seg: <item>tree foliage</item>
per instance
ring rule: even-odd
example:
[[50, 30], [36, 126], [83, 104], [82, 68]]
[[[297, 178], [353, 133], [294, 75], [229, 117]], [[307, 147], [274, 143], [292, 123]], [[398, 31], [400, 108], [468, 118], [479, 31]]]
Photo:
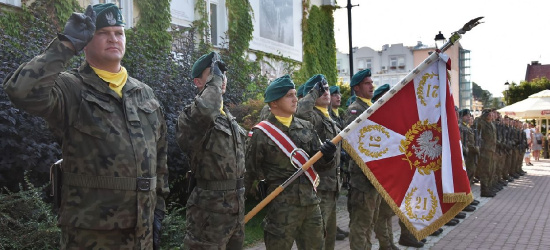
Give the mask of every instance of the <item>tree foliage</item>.
[[550, 89], [550, 80], [545, 77], [541, 77], [543, 78], [538, 78], [534, 79], [530, 82], [525, 81], [521, 81], [519, 85], [514, 82], [511, 83], [508, 91], [505, 91], [505, 95], [506, 105], [510, 105], [523, 100], [527, 98], [531, 95], [539, 92], [543, 90]]
[[482, 102], [484, 107], [490, 107], [492, 104], [492, 94], [487, 90], [482, 89], [479, 85], [474, 82], [472, 84], [473, 86], [472, 90], [474, 99]]

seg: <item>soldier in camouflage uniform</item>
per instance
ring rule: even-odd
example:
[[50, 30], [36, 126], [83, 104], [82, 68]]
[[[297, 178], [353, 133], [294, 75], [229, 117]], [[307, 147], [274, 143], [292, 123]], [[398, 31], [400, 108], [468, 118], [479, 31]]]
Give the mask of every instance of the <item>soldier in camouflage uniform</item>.
[[177, 137], [178, 145], [189, 156], [191, 169], [196, 185], [192, 191], [187, 202], [186, 215], [187, 223], [183, 249], [242, 249], [244, 238], [244, 203], [245, 199], [244, 178], [245, 166], [244, 157], [246, 133], [238, 124], [235, 119], [223, 104], [223, 95], [226, 89], [225, 66], [219, 59], [218, 53], [212, 52], [202, 56], [194, 63], [191, 73], [194, 83], [200, 91], [190, 106], [186, 107], [178, 118]]
[[[349, 237], [351, 249], [372, 249], [371, 235], [376, 217], [376, 212], [382, 199], [378, 192], [357, 164], [351, 159], [349, 166], [351, 177], [350, 184], [351, 188], [348, 194], [348, 211], [350, 215], [350, 233]], [[356, 94], [357, 98], [348, 108], [344, 116], [346, 125], [352, 122], [372, 104], [370, 100], [373, 96], [374, 88], [372, 79], [370, 69], [365, 69], [354, 74], [351, 80], [350, 86]]]
[[340, 88], [337, 86], [330, 86], [329, 90], [330, 94], [330, 106], [329, 113], [331, 117], [336, 123], [338, 127], [341, 131], [344, 127], [344, 121], [342, 117], [340, 116], [339, 112], [339, 108], [341, 105], [341, 97]]
[[[44, 118], [57, 136], [61, 136], [63, 182], [58, 222], [61, 229], [61, 249], [158, 249], [160, 224], [165, 210], [165, 197], [169, 191], [168, 185], [166, 125], [159, 103], [150, 87], [128, 75], [126, 69], [120, 64], [125, 51], [124, 23], [119, 9], [113, 4], [99, 4], [86, 8], [86, 14], [73, 13], [67, 22], [63, 33], [53, 40], [44, 53], [21, 65], [4, 83], [3, 87], [15, 106], [30, 113]], [[81, 50], [85, 50], [86, 60], [78, 70], [62, 72], [71, 58]]]
[[461, 121], [459, 125], [460, 132], [463, 137], [463, 151], [466, 152], [465, 155], [466, 168], [468, 177], [471, 183], [473, 182], [473, 178], [475, 174], [476, 168], [476, 164], [475, 160], [478, 155], [479, 157], [479, 147], [476, 146], [475, 141], [475, 132], [469, 125], [472, 118], [471, 114], [469, 109], [464, 109], [459, 112], [459, 114]]
[[[267, 213], [262, 224], [266, 249], [271, 250], [291, 249], [294, 241], [299, 249], [323, 249], [324, 225], [319, 205], [320, 201], [310, 180], [303, 174], [292, 182], [275, 198], [267, 206]], [[267, 120], [285, 134], [296, 144], [296, 148], [301, 148], [311, 156], [320, 149], [324, 156], [313, 165], [317, 171], [322, 172], [333, 169], [336, 161], [334, 154], [337, 147], [329, 141], [321, 144], [313, 125], [309, 122], [293, 116], [296, 111], [297, 103], [296, 91], [291, 78], [287, 75], [274, 80], [266, 89], [264, 101], [268, 103], [271, 108], [271, 113]], [[246, 188], [250, 187], [255, 180], [266, 180], [268, 193], [272, 192], [297, 171], [291, 163], [289, 158], [265, 132], [254, 128], [246, 152]]]
[[482, 142], [480, 150], [481, 153], [477, 170], [480, 179], [481, 189], [481, 197], [495, 197], [495, 192], [492, 188], [492, 182], [493, 155], [495, 154], [496, 146], [496, 132], [492, 123], [492, 119], [491, 110], [486, 109], [482, 111], [482, 115], [478, 121], [478, 126], [481, 131], [482, 138]]
[[[337, 125], [331, 118], [329, 114], [330, 98], [328, 82], [323, 74], [318, 74], [310, 78], [303, 86], [306, 96], [299, 101], [296, 117], [310, 122], [314, 127], [319, 137], [322, 141], [329, 140], [337, 136], [340, 131]], [[333, 166], [325, 171], [317, 171], [320, 177], [320, 183], [317, 189], [317, 195], [321, 200], [320, 206], [326, 231], [324, 249], [329, 250], [334, 249], [337, 232], [336, 219], [336, 204], [341, 186], [340, 169], [340, 161], [341, 143], [338, 143]]]

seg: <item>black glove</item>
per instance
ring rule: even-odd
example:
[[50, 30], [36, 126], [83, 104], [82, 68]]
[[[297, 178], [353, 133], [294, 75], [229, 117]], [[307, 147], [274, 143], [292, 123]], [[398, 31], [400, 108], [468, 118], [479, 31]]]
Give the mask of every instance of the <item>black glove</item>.
[[161, 223], [164, 218], [165, 214], [164, 211], [163, 211], [159, 209], [155, 209], [154, 213], [153, 230], [153, 249], [156, 250], [160, 249], [161, 227]]
[[327, 81], [325, 80], [327, 79], [323, 79], [322, 81], [317, 82], [315, 86], [318, 90], [319, 91], [319, 95], [322, 95], [324, 92], [329, 90], [329, 86]]
[[61, 40], [67, 41], [71, 42], [74, 47], [76, 53], [82, 50], [92, 39], [96, 28], [95, 24], [96, 20], [96, 14], [91, 5], [88, 5], [85, 14], [73, 12], [66, 24], [64, 29], [63, 34], [59, 34], [60, 41]]
[[212, 59], [211, 69], [213, 74], [218, 76], [223, 77], [223, 73], [227, 70], [225, 63], [222, 61], [217, 53], [214, 53], [214, 55]]
[[329, 140], [330, 139], [326, 139], [326, 140], [321, 146], [319, 150], [320, 151], [323, 153], [323, 159], [327, 161], [328, 161], [332, 160], [336, 151], [336, 145]]
[[343, 162], [347, 161], [349, 156], [346, 151], [342, 149], [341, 151], [340, 158], [341, 162]]

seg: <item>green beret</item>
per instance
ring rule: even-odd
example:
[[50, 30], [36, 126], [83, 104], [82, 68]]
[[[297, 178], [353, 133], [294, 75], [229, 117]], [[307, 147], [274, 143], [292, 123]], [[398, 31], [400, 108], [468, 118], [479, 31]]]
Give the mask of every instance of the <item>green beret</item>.
[[125, 24], [122, 14], [119, 8], [115, 4], [111, 3], [107, 3], [103, 4], [97, 4], [93, 6], [93, 10], [95, 11], [96, 15], [96, 31], [104, 27], [113, 26], [124, 26]]
[[278, 100], [279, 99], [288, 93], [289, 90], [294, 89], [295, 89], [295, 86], [292, 80], [288, 74], [286, 75], [278, 78], [272, 81], [266, 89], [265, 93], [264, 94], [264, 102], [267, 103]]
[[192, 78], [199, 78], [204, 70], [212, 65], [212, 60], [216, 52], [210, 52], [210, 53], [202, 55], [193, 65], [191, 70], [191, 74]]
[[304, 88], [304, 96], [314, 87], [316, 83], [323, 81], [328, 84], [324, 75], [320, 74], [318, 74], [313, 76], [304, 83], [305, 87]]
[[338, 86], [330, 86], [329, 91], [331, 95], [334, 94], [340, 94], [340, 87]]
[[350, 106], [356, 99], [356, 95], [353, 95], [347, 100], [346, 105], [346, 106]]
[[459, 117], [463, 117], [467, 115], [470, 115], [470, 110], [468, 109], [463, 109], [459, 111]]
[[372, 99], [371, 99], [373, 102], [379, 99], [383, 94], [387, 92], [390, 88], [389, 84], [385, 84], [377, 88], [376, 89], [374, 92]]
[[369, 77], [371, 76], [371, 72], [370, 69], [364, 69], [366, 70], [362, 70], [353, 75], [351, 79], [350, 87], [352, 87], [360, 83], [364, 78]]
[[493, 111], [490, 109], [483, 109], [482, 112], [482, 116], [485, 116], [491, 113]]
[[297, 92], [297, 97], [303, 97], [304, 95], [303, 90], [305, 86], [305, 84], [302, 84], [302, 85], [298, 87]]

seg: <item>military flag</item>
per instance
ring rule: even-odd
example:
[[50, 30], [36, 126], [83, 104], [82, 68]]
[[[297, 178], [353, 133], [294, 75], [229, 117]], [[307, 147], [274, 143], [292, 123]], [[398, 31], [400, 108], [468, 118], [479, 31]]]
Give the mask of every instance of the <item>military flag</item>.
[[447, 55], [440, 53], [434, 53], [408, 76], [384, 95], [374, 104], [341, 133], [345, 148], [396, 214], [417, 238], [421, 239], [429, 235], [451, 219], [473, 200], [462, 156], [460, 137], [453, 99], [449, 88], [450, 84], [448, 72], [451, 62]]

